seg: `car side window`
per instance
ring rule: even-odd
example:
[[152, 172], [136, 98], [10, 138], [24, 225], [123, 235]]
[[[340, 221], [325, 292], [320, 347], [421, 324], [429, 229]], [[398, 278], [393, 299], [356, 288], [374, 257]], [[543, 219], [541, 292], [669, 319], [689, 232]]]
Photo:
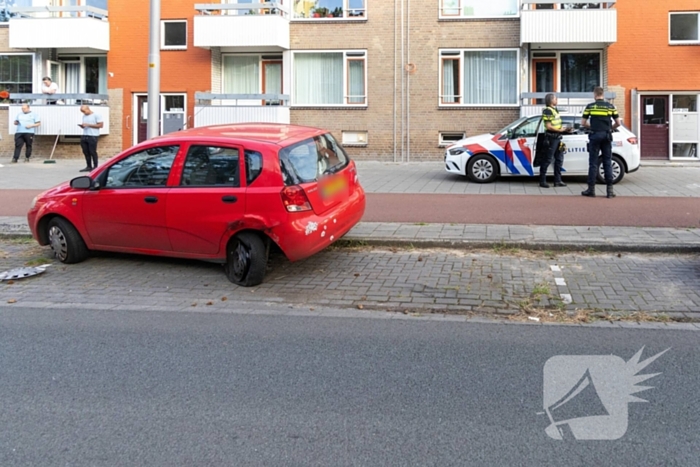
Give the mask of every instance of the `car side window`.
[[534, 118], [526, 121], [516, 128], [513, 132], [513, 138], [517, 138], [532, 137], [536, 136], [537, 132], [538, 125], [540, 120], [538, 118]]
[[262, 154], [256, 151], [249, 150], [245, 150], [245, 157], [246, 179], [246, 184], [249, 185], [261, 174], [262, 170]]
[[566, 116], [562, 118], [563, 126], [573, 128], [575, 134], [583, 134], [583, 130], [580, 124], [580, 119], [573, 116]]
[[104, 187], [109, 188], [136, 187], [165, 187], [174, 160], [179, 150], [178, 145], [150, 148], [133, 154], [112, 165], [106, 172]]
[[186, 158], [180, 184], [181, 186], [240, 187], [239, 152], [238, 148], [232, 148], [198, 145], [194, 145], [189, 148]]

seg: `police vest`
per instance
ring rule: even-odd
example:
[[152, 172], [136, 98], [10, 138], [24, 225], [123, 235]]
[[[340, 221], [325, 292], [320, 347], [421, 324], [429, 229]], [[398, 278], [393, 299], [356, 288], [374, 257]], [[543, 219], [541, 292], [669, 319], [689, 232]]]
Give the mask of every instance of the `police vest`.
[[545, 123], [545, 129], [546, 127], [546, 122], [550, 122], [553, 128], [558, 130], [562, 128], [562, 121], [560, 115], [555, 107], [551, 107], [547, 106], [543, 111], [543, 119]]
[[582, 115], [583, 119], [590, 119], [590, 125], [593, 132], [608, 132], [612, 130], [612, 123], [611, 119], [618, 119], [619, 117], [618, 113], [614, 105], [604, 100], [596, 100], [595, 102], [587, 105]]

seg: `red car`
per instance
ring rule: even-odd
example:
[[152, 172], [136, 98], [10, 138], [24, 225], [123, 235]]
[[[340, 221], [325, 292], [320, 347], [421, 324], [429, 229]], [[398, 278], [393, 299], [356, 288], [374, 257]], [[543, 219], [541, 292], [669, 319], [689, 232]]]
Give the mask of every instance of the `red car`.
[[303, 259], [323, 249], [348, 232], [362, 217], [365, 207], [365, 194], [359, 182], [355, 164], [329, 132], [321, 129], [291, 125], [250, 123], [195, 128], [148, 140], [116, 156], [90, 173], [48, 190], [35, 198], [27, 216], [34, 238], [42, 245], [50, 245], [57, 258], [64, 263], [77, 263], [87, 258], [90, 249], [206, 260], [224, 263], [228, 279], [242, 286], [255, 286], [263, 281], [270, 246], [275, 243], [290, 261]]

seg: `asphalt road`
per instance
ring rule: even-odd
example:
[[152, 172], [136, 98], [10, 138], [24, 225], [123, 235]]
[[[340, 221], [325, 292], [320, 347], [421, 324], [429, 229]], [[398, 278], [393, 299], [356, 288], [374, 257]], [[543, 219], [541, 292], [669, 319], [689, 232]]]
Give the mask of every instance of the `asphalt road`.
[[[81, 465], [100, 466], [137, 465], [369, 465], [523, 465], [698, 466], [700, 411], [697, 404], [697, 389], [700, 384], [700, 355], [697, 332], [415, 321], [221, 314], [15, 309], [0, 306], [0, 465]], [[553, 383], [543, 372], [546, 361], [556, 355], [616, 355], [627, 361], [645, 345], [643, 359], [671, 347], [641, 373], [662, 373], [644, 384], [655, 387], [638, 395], [650, 403], [630, 403], [627, 431], [621, 439], [606, 441], [557, 441], [544, 434], [549, 419], [543, 413], [543, 391]]]

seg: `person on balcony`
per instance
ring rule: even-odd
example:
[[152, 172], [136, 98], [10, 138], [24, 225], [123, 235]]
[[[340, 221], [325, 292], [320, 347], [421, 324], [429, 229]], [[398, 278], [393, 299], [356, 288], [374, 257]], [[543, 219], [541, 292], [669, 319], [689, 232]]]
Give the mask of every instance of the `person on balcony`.
[[80, 170], [80, 172], [89, 172], [96, 168], [98, 164], [97, 144], [100, 131], [104, 124], [101, 116], [93, 112], [88, 105], [81, 105], [80, 110], [83, 114], [83, 123], [78, 125], [83, 129], [83, 134], [81, 137], [81, 147], [87, 164], [85, 168]]
[[29, 104], [24, 104], [21, 111], [16, 117], [13, 124], [16, 125], [15, 139], [15, 148], [12, 162], [17, 163], [23, 146], [26, 146], [25, 157], [25, 162], [29, 162], [32, 152], [33, 140], [35, 132], [35, 128], [39, 127], [41, 123], [39, 118], [30, 108]]
[[[58, 85], [54, 82], [52, 80], [49, 76], [45, 76], [42, 80], [42, 92], [45, 94], [52, 95], [57, 93], [59, 89], [58, 90]], [[47, 99], [46, 102], [47, 105], [54, 105], [58, 102], [54, 99]]]

